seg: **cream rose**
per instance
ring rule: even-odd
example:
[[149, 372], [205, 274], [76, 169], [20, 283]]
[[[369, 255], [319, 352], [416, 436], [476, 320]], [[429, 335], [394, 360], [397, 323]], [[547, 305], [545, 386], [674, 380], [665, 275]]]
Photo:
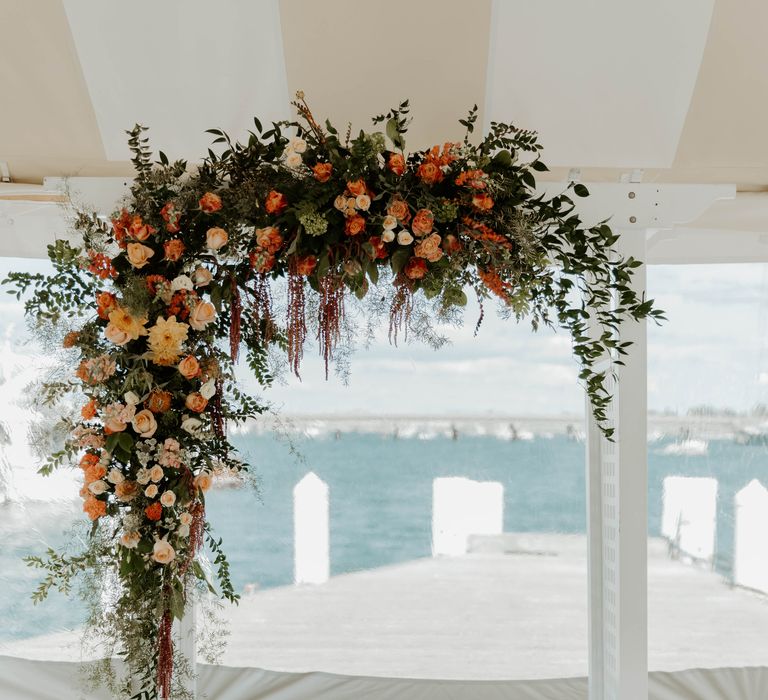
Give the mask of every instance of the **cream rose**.
[[170, 507], [174, 505], [176, 501], [176, 494], [172, 491], [168, 490], [163, 493], [160, 498], [161, 504], [166, 507]]
[[107, 480], [112, 484], [116, 485], [122, 483], [125, 479], [123, 474], [120, 470], [116, 468], [112, 468], [107, 475]]
[[155, 484], [151, 484], [144, 490], [144, 495], [148, 498], [155, 498], [158, 492], [158, 488]]
[[105, 481], [101, 480], [91, 482], [88, 486], [88, 489], [92, 494], [97, 495], [101, 495], [109, 489], [109, 485]]
[[155, 483], [160, 481], [164, 476], [164, 471], [162, 466], [156, 464], [151, 468], [149, 472], [150, 480]]
[[131, 549], [135, 548], [139, 544], [141, 537], [139, 533], [134, 531], [122, 533], [120, 540], [121, 545], [126, 548]]
[[393, 230], [397, 225], [397, 221], [396, 216], [388, 215], [384, 217], [382, 225], [385, 230]]
[[212, 474], [208, 471], [203, 471], [195, 477], [194, 482], [194, 486], [201, 491], [205, 491], [209, 490], [212, 484]]
[[216, 314], [215, 307], [209, 302], [200, 302], [195, 307], [191, 313], [188, 320], [189, 324], [194, 330], [201, 331], [210, 323], [214, 321]]
[[145, 485], [149, 483], [150, 479], [150, 470], [146, 468], [140, 468], [136, 474], [136, 481], [141, 485]]
[[214, 396], [216, 392], [215, 380], [211, 379], [204, 383], [200, 388], [200, 393], [206, 400], [210, 400]]
[[153, 560], [161, 564], [169, 564], [175, 557], [175, 550], [165, 539], [161, 539], [154, 544], [152, 556]]
[[133, 428], [141, 437], [148, 438], [152, 437], [156, 431], [158, 426], [153, 414], [149, 409], [144, 409], [135, 414], [131, 422]]
[[397, 234], [397, 240], [400, 245], [408, 245], [412, 243], [414, 239], [410, 232], [404, 229]]
[[369, 196], [365, 194], [361, 194], [356, 197], [355, 202], [356, 208], [367, 212], [371, 204], [371, 200]]
[[294, 137], [290, 139], [287, 149], [294, 152], [298, 154], [305, 152], [307, 147], [307, 142], [302, 138], [298, 137]]
[[202, 425], [202, 421], [196, 418], [192, 417], [186, 417], [182, 422], [180, 428], [192, 435], [196, 435]]
[[184, 290], [191, 291], [194, 286], [192, 279], [186, 275], [180, 275], [172, 280], [171, 287], [172, 291], [177, 291]]
[[192, 279], [195, 287], [205, 287], [212, 281], [213, 277], [212, 273], [206, 268], [202, 266], [198, 266], [192, 274]]
[[123, 395], [126, 406], [134, 406], [138, 404], [141, 400], [139, 396], [134, 392], [130, 391]]
[[193, 520], [193, 516], [189, 512], [185, 511], [179, 515], [179, 522], [184, 526], [190, 526]]
[[228, 233], [223, 229], [219, 227], [213, 227], [206, 232], [206, 246], [209, 250], [216, 251], [220, 249], [228, 243]]
[[107, 340], [119, 346], [125, 345], [131, 340], [131, 336], [126, 332], [121, 330], [110, 322], [104, 330], [104, 335]]
[[289, 152], [285, 159], [285, 163], [288, 168], [295, 169], [299, 167], [303, 164], [303, 160], [301, 155], [297, 152]]
[[395, 234], [393, 230], [388, 229], [383, 232], [381, 236], [381, 240], [385, 243], [392, 242], [395, 238]]
[[177, 528], [176, 533], [179, 537], [183, 537], [185, 538], [189, 536], [189, 534], [190, 530], [189, 525], [184, 525], [182, 524]]
[[343, 195], [338, 195], [334, 201], [334, 207], [340, 211], [344, 211], [347, 207], [347, 198]]
[[148, 264], [150, 258], [155, 254], [154, 250], [140, 243], [129, 243], [127, 246], [127, 256], [130, 263], [133, 267], [139, 269]]

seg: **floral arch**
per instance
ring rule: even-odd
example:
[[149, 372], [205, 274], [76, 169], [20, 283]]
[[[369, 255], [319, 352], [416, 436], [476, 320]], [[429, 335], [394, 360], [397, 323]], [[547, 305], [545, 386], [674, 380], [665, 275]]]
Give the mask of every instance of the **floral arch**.
[[[205, 520], [205, 494], [217, 470], [246, 470], [227, 437], [227, 424], [257, 417], [263, 409], [258, 402], [238, 389], [233, 371], [241, 349], [261, 385], [271, 381], [268, 353], [274, 349], [286, 353], [290, 369], [298, 375], [307, 337], [315, 335], [328, 372], [349, 317], [346, 305], [361, 302], [369, 315], [385, 318], [392, 341], [464, 306], [470, 289], [482, 305], [493, 296], [513, 319], [568, 330], [595, 418], [608, 437], [606, 375], [595, 368], [599, 358], [627, 352], [617, 333], [622, 320], [664, 317], [651, 301], [638, 297], [629, 285], [638, 261], [612, 256], [617, 236], [605, 222], [586, 227], [572, 198], [589, 196], [585, 186], [571, 183], [562, 194], [549, 198], [536, 193], [535, 173], [545, 171], [536, 134], [505, 123], [491, 123], [488, 135], [474, 143], [477, 108], [460, 121], [466, 130], [464, 141], [409, 154], [404, 150], [410, 110], [407, 101], [373, 120], [383, 131], [340, 134], [328, 121], [321, 127], [299, 92], [294, 103], [301, 121], [275, 123], [265, 130], [257, 118], [245, 143], [234, 142], [222, 130], [211, 130], [219, 147], [194, 168], [159, 153], [155, 163], [141, 125], [128, 132], [136, 175], [129, 196], [109, 222], [81, 211], [74, 222], [77, 243], [60, 240], [48, 250], [56, 272], [49, 276], [13, 272], [5, 282], [19, 298], [28, 293], [25, 310], [36, 326], [69, 350], [70, 368], [42, 386], [42, 403], [65, 406], [69, 394], [85, 395], [75, 416], [64, 412], [59, 427], [68, 435], [61, 450], [51, 455], [42, 472], [77, 462], [83, 472], [83, 509], [92, 522], [89, 547], [74, 558], [52, 551], [28, 562], [46, 572], [35, 598], [42, 601], [52, 587], [68, 592], [72, 578], [82, 572], [119, 581], [114, 598], [96, 621], [109, 647], [126, 661], [129, 678], [115, 681], [119, 690], [146, 699], [179, 693], [185, 664], [173, 650], [172, 621], [183, 617], [192, 587], [203, 586], [232, 602], [237, 601], [224, 551]], [[208, 543], [218, 580], [211, 581], [200, 561], [200, 548]]]

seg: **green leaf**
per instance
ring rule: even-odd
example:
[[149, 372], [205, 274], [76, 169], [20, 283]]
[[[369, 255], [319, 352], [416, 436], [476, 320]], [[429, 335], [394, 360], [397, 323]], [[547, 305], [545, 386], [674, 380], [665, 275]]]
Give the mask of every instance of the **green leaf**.
[[502, 150], [495, 154], [492, 160], [493, 164], [503, 168], [510, 167], [513, 162], [512, 157], [510, 152], [506, 150]]
[[391, 256], [390, 263], [392, 269], [395, 274], [401, 272], [407, 263], [411, 256], [410, 248], [402, 248], [398, 250]]
[[587, 187], [580, 183], [574, 184], [573, 190], [576, 195], [580, 197], [585, 197], [589, 196], [589, 191]]

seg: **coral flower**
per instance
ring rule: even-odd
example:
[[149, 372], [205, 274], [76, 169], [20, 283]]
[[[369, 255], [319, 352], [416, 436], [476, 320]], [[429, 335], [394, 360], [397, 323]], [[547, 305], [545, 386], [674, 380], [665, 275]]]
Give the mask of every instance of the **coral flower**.
[[86, 269], [90, 272], [101, 279], [116, 278], [119, 274], [112, 264], [111, 258], [103, 253], [97, 253], [93, 251], [88, 252], [90, 263]]
[[172, 202], [167, 202], [159, 213], [166, 223], [166, 230], [170, 233], [176, 233], [180, 230], [179, 221], [182, 213], [177, 210]]
[[68, 349], [74, 347], [77, 343], [80, 336], [79, 332], [75, 331], [72, 331], [67, 333], [63, 339], [62, 344], [63, 348]]
[[90, 519], [94, 521], [106, 514], [106, 502], [99, 500], [92, 496], [89, 496], [85, 498], [83, 505], [83, 511], [87, 514]]
[[431, 233], [434, 223], [434, 216], [431, 210], [427, 209], [419, 209], [415, 215], [411, 226], [413, 233], [420, 237]]
[[284, 211], [288, 204], [286, 196], [278, 191], [272, 190], [268, 193], [265, 202], [266, 213], [278, 215]]
[[417, 175], [421, 181], [428, 185], [432, 185], [442, 181], [444, 175], [438, 164], [437, 164], [431, 160], [426, 160], [420, 164], [417, 170]]
[[97, 307], [97, 312], [100, 318], [105, 320], [108, 319], [109, 314], [117, 305], [117, 300], [115, 295], [109, 292], [104, 291], [99, 293], [96, 297]]
[[366, 222], [365, 218], [359, 214], [355, 214], [346, 219], [345, 228], [345, 233], [350, 236], [354, 236], [359, 234], [365, 230]]
[[199, 200], [200, 209], [207, 214], [211, 214], [217, 212], [222, 208], [222, 201], [220, 197], [214, 193], [206, 192]]
[[399, 176], [404, 174], [406, 167], [404, 156], [399, 153], [391, 153], [388, 159], [387, 164], [388, 169], [393, 173]]
[[158, 318], [155, 325], [149, 331], [149, 341], [150, 357], [155, 364], [167, 366], [176, 364], [182, 352], [182, 345], [187, 338], [189, 325], [177, 322], [175, 315], [167, 319]]
[[308, 275], [312, 273], [317, 264], [317, 257], [314, 255], [306, 255], [308, 256], [299, 257], [296, 262], [296, 272], [300, 275]]
[[81, 415], [84, 420], [90, 420], [94, 418], [97, 414], [98, 402], [92, 398], [81, 408]]
[[486, 211], [491, 209], [494, 205], [494, 201], [491, 196], [486, 193], [481, 193], [473, 195], [472, 200], [472, 206], [481, 211]]
[[333, 169], [331, 163], [317, 163], [312, 169], [316, 180], [321, 183], [325, 183], [330, 179]]
[[154, 502], [145, 508], [145, 513], [147, 518], [152, 521], [157, 521], [161, 519], [162, 515], [162, 505], [158, 502]]
[[144, 335], [148, 335], [145, 326], [147, 322], [147, 317], [135, 317], [118, 305], [114, 310], [110, 312], [108, 317], [110, 324], [123, 333], [131, 340], [135, 340]]
[[363, 179], [359, 179], [354, 181], [347, 181], [347, 188], [351, 195], [356, 196], [367, 194], [367, 188], [366, 184]]
[[181, 258], [185, 250], [185, 244], [179, 239], [172, 239], [167, 241], [163, 245], [165, 259], [171, 262], [176, 262]]
[[408, 278], [414, 280], [420, 279], [425, 276], [427, 269], [427, 263], [425, 259], [416, 257], [412, 257], [406, 265], [405, 268], [405, 273]]

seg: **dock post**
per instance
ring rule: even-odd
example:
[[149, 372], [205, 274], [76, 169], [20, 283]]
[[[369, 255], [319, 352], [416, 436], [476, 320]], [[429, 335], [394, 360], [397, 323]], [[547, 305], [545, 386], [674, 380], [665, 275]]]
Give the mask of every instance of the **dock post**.
[[768, 531], [768, 489], [755, 478], [735, 495], [735, 525], [733, 578], [736, 585], [768, 593], [768, 540], [765, 535]]
[[294, 584], [321, 584], [327, 582], [330, 573], [329, 528], [329, 487], [313, 472], [309, 472], [296, 485], [293, 490], [294, 510]]

